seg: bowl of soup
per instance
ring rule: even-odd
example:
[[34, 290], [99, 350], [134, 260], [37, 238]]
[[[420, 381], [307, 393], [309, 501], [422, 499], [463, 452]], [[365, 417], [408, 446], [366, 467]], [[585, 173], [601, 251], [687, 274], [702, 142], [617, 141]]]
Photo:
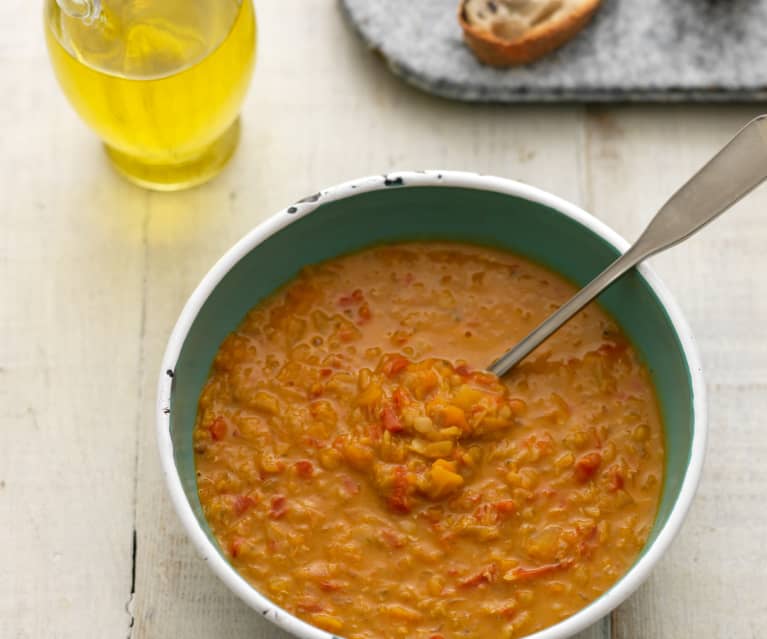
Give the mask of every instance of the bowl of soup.
[[172, 501], [194, 545], [229, 588], [259, 614], [299, 637], [464, 639], [569, 637], [610, 613], [644, 581], [682, 525], [699, 480], [706, 438], [705, 387], [693, 338], [673, 298], [646, 264], [626, 276], [502, 379], [485, 371], [493, 359], [521, 338], [628, 247], [626, 241], [580, 208], [535, 188], [509, 180], [466, 173], [431, 171], [370, 177], [326, 189], [285, 208], [249, 233], [217, 262], [190, 297], [170, 337], [160, 376], [157, 414], [159, 449]]

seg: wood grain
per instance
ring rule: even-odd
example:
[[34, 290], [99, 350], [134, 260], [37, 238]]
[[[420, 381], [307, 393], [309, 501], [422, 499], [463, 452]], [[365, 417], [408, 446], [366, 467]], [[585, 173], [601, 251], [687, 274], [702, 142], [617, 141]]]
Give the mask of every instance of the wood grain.
[[125, 637], [130, 619], [125, 609], [131, 580], [131, 539], [134, 514], [139, 340], [141, 316], [139, 304], [141, 252], [137, 239], [141, 217], [134, 214], [147, 197], [110, 174], [95, 141], [70, 113], [47, 67], [40, 31], [40, 8], [37, 4], [12, 1], [0, 6], [0, 94], [4, 95], [0, 118], [0, 400], [0, 636], [14, 639], [46, 637]]
[[[470, 107], [429, 97], [399, 83], [346, 30], [333, 4], [325, 0], [265, 0], [258, 5], [261, 28], [260, 60], [245, 114], [242, 146], [230, 167], [213, 184], [182, 194], [151, 194], [126, 184], [111, 172], [95, 140], [65, 104], [48, 68], [40, 33], [38, 5], [21, 0], [0, 4], [0, 134], [0, 505], [0, 637], [105, 637], [215, 639], [286, 637], [238, 601], [198, 559], [172, 511], [159, 470], [154, 433], [154, 391], [157, 372], [167, 336], [187, 296], [217, 257], [257, 222], [305, 194], [357, 176], [408, 168], [464, 169], [513, 177], [545, 188], [588, 208], [622, 233], [633, 238], [664, 198], [755, 112], [749, 107], [689, 108]], [[767, 436], [760, 420], [767, 407], [767, 344], [760, 329], [767, 321], [766, 191], [757, 193], [695, 239], [654, 262], [678, 298], [699, 340], [712, 392], [710, 453], [701, 490], [681, 536], [645, 586], [612, 616], [585, 633], [579, 639], [767, 636], [765, 549], [767, 514], [760, 506], [767, 483]]]

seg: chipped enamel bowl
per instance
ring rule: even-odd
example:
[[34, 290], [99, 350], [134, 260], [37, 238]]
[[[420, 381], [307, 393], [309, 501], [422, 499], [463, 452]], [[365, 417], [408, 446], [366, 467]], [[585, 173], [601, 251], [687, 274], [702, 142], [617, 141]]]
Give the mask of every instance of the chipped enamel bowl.
[[[215, 573], [238, 596], [262, 616], [303, 639], [328, 639], [333, 636], [282, 610], [241, 578], [228, 562], [208, 528], [197, 496], [192, 438], [198, 398], [219, 345], [253, 305], [296, 275], [301, 267], [382, 242], [415, 239], [453, 239], [505, 248], [541, 263], [582, 286], [628, 246], [627, 242], [598, 220], [577, 207], [543, 191], [511, 180], [465, 173], [432, 171], [371, 177], [329, 188], [280, 211], [247, 234], [214, 265], [188, 300], [169, 339], [159, 383], [157, 419], [160, 458], [172, 500], [189, 537]], [[698, 355], [689, 329], [676, 303], [650, 267], [642, 265], [601, 296], [600, 301], [622, 326], [651, 370], [665, 422], [667, 458], [662, 500], [652, 534], [635, 564], [608, 592], [574, 615], [534, 635], [535, 639], [562, 639], [581, 631], [611, 612], [644, 581], [678, 532], [692, 500], [700, 476], [706, 436], [705, 388]]]

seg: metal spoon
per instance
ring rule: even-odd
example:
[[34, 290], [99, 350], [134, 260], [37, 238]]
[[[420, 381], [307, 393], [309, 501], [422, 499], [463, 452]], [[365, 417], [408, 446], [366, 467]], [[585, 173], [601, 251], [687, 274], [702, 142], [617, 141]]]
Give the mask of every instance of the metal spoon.
[[515, 346], [494, 362], [489, 368], [490, 372], [502, 377], [603, 291], [641, 261], [683, 241], [720, 215], [755, 188], [767, 178], [767, 115], [761, 115], [750, 122], [715, 156], [695, 175], [671, 197], [655, 216], [637, 241], [599, 275]]

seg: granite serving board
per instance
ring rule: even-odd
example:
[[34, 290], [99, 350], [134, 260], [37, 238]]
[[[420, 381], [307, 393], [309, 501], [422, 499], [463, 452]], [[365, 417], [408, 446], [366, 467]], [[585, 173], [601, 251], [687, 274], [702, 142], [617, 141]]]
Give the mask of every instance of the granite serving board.
[[572, 41], [546, 58], [526, 67], [498, 70], [480, 64], [464, 44], [456, 15], [459, 0], [339, 0], [344, 14], [369, 47], [381, 53], [392, 72], [421, 89], [451, 99], [482, 102], [603, 101], [678, 101], [755, 101], [767, 99], [767, 0], [606, 0], [591, 24]]

